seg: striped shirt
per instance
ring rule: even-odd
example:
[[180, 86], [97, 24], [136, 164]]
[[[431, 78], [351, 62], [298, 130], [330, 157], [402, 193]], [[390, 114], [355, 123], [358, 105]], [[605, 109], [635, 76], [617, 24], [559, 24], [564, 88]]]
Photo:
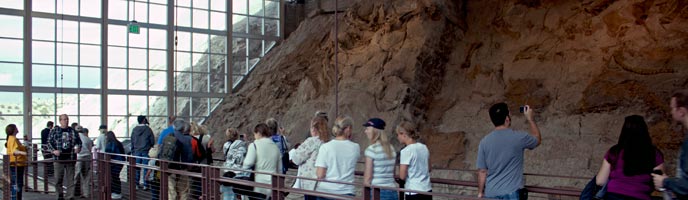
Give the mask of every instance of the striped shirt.
[[390, 145], [392, 156], [388, 157], [385, 153], [382, 146], [379, 142], [375, 143], [366, 148], [365, 152], [365, 156], [373, 160], [373, 176], [371, 184], [377, 186], [397, 187], [394, 180], [394, 172], [396, 157], [396, 153], [394, 147]]

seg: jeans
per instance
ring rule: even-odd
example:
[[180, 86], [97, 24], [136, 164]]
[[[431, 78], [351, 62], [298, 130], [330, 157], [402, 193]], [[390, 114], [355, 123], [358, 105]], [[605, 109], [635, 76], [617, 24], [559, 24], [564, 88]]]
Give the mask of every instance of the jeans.
[[74, 182], [73, 184], [75, 170], [75, 166], [76, 162], [56, 162], [54, 166], [55, 166], [55, 170], [56, 182], [55, 188], [61, 188], [65, 185], [67, 187], [66, 196], [63, 191], [64, 190], [58, 189], [58, 197], [63, 197], [67, 199], [74, 199]]
[[91, 166], [92, 162], [90, 161], [78, 161], [76, 164], [76, 174], [74, 182], [75, 181], [80, 180], [81, 182], [81, 192], [82, 196], [89, 197], [90, 197], [91, 175]]
[[308, 195], [304, 195], [304, 200], [317, 200], [317, 197], [315, 196]]
[[[405, 200], [432, 200], [432, 196], [431, 195], [419, 194], [413, 194], [413, 195], [406, 193], [405, 196]], [[427, 192], [432, 192], [432, 190], [431, 190]]]
[[500, 195], [498, 196], [488, 197], [486, 198], [497, 199], [501, 199], [514, 200], [518, 200], [519, 198], [519, 190], [517, 190], [508, 194]]
[[21, 200], [22, 198], [23, 189], [24, 183], [24, 172], [26, 167], [22, 166], [14, 167], [10, 167], [11, 177], [11, 200], [17, 200], [17, 199]]
[[398, 192], [393, 190], [380, 190], [380, 200], [398, 200]]
[[236, 199], [236, 195], [234, 192], [232, 187], [230, 186], [220, 186], [220, 190], [222, 195], [222, 200], [234, 200]]
[[110, 172], [111, 176], [111, 185], [112, 183], [111, 191], [112, 193], [121, 194], [121, 186], [120, 173], [122, 169], [123, 166], [119, 164], [111, 164], [111, 168]]
[[[137, 185], [140, 184], [140, 180], [142, 168], [136, 168], [135, 171], [135, 180]], [[148, 165], [148, 159], [140, 158], [136, 158], [136, 164], [139, 165]], [[149, 158], [148, 153], [149, 152], [136, 152], [133, 156]], [[148, 182], [144, 177], [143, 182], [144, 182], [143, 185], [144, 187], [148, 187], [149, 186]], [[145, 175], [148, 170], [149, 169], [143, 169], [143, 174]]]

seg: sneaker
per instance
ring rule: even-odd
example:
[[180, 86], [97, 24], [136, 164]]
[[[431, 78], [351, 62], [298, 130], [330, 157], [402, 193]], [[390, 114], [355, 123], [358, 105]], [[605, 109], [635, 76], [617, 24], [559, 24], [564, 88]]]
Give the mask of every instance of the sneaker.
[[143, 186], [143, 189], [144, 191], [148, 191], [150, 188], [146, 186]]
[[122, 195], [117, 193], [112, 193], [111, 196], [112, 199], [122, 199]]

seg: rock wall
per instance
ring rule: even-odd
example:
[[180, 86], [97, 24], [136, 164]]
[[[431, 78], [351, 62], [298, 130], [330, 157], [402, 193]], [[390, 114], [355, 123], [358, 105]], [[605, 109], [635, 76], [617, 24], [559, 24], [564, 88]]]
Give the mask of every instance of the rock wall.
[[[584, 1], [518, 0], [455, 1], [445, 0], [382, 0], [378, 1], [355, 1], [347, 11], [340, 14], [338, 34], [334, 32], [334, 14], [318, 14], [303, 21], [297, 30], [265, 57], [238, 92], [228, 95], [206, 124], [217, 131], [236, 126], [248, 136], [253, 126], [269, 117], [276, 117], [288, 132], [289, 140], [299, 142], [307, 138], [308, 122], [316, 110], [327, 110], [331, 119], [335, 118], [335, 97], [339, 99], [337, 112], [352, 116], [356, 124], [363, 124], [368, 117], [381, 117], [389, 123], [388, 133], [393, 138], [392, 128], [402, 120], [417, 122], [432, 155], [434, 168], [474, 169], [479, 140], [493, 129], [486, 110], [495, 102], [506, 102], [510, 105], [515, 129], [526, 129], [525, 118], [517, 112], [519, 105], [528, 104], [533, 107], [543, 136], [543, 143], [538, 149], [526, 153], [525, 172], [530, 173], [583, 176], [592, 176], [598, 169], [606, 150], [616, 143], [624, 116], [637, 113], [646, 117], [654, 142], [665, 154], [671, 173], [685, 129], [670, 121], [668, 103], [672, 91], [688, 87], [688, 2], [679, 0], [588, 0]], [[364, 147], [368, 144], [360, 126], [354, 126], [354, 140]], [[335, 58], [335, 36], [340, 47]], [[558, 185], [543, 180], [533, 184]], [[335, 61], [338, 61], [339, 72], [335, 78]], [[335, 79], [339, 80], [336, 94]]]

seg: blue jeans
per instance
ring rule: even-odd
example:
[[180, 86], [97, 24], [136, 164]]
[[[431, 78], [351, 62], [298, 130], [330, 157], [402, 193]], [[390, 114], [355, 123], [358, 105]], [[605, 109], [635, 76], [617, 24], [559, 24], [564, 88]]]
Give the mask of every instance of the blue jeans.
[[233, 187], [229, 186], [222, 186], [221, 184], [220, 189], [222, 196], [222, 200], [235, 200], [236, 196], [236, 195], [233, 190]]
[[[140, 182], [139, 183], [141, 172], [141, 168], [136, 168], [135, 177], [136, 184], [138, 185]], [[147, 165], [148, 165], [148, 159], [138, 158], [136, 158], [136, 164]], [[137, 152], [133, 155], [139, 157], [143, 157], [147, 158], [149, 157], [147, 152]], [[149, 186], [148, 181], [144, 178], [143, 183], [144, 181], [144, 187], [148, 187]], [[143, 174], [146, 174], [148, 170], [149, 169], [143, 169]]]
[[519, 200], [519, 190], [517, 190], [508, 194], [500, 195], [498, 196], [488, 197], [486, 198], [496, 199], [500, 199], [515, 200]]
[[[389, 190], [385, 190], [381, 189], [380, 192], [380, 200], [398, 200], [398, 193], [397, 191]], [[373, 194], [372, 190], [371, 193], [371, 198], [374, 197]]]
[[[334, 200], [332, 199], [321, 197], [317, 197], [316, 200]], [[354, 194], [343, 194], [349, 196], [354, 196]]]
[[22, 191], [24, 184], [24, 172], [25, 168], [26, 167], [23, 166], [19, 167], [10, 167], [11, 177], [11, 200], [23, 199], [22, 198]]

